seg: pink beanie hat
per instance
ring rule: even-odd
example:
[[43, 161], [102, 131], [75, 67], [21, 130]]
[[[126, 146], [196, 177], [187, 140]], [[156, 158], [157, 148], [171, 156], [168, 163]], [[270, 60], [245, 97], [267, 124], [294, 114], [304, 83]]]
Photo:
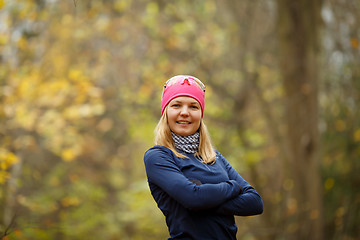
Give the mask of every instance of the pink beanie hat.
[[205, 98], [205, 85], [201, 81], [196, 78], [192, 76], [186, 75], [179, 75], [171, 78], [166, 82], [164, 88], [162, 96], [161, 107], [161, 116], [163, 113], [165, 108], [170, 101], [175, 98], [182, 96], [186, 96], [191, 97], [198, 101], [201, 107], [202, 117], [204, 112]]

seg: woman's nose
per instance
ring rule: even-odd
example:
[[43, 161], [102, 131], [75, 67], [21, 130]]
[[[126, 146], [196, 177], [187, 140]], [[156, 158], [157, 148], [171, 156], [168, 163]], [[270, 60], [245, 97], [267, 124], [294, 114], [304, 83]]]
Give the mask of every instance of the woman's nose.
[[189, 115], [189, 111], [188, 107], [185, 106], [181, 108], [180, 116], [181, 115]]

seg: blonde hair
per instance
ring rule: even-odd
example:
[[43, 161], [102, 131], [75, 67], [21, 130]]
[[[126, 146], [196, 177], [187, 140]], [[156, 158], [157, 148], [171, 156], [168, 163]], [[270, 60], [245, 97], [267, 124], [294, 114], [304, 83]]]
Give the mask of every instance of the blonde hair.
[[[167, 107], [166, 107], [155, 129], [155, 144], [164, 146], [168, 148], [179, 158], [188, 158], [185, 155], [178, 152], [175, 147], [170, 128], [168, 124], [167, 114], [166, 113]], [[210, 135], [204, 122], [202, 118], [199, 129], [200, 136], [199, 151], [194, 155], [201, 158], [203, 163], [209, 164], [213, 164], [215, 161], [216, 154], [213, 147], [211, 143]]]

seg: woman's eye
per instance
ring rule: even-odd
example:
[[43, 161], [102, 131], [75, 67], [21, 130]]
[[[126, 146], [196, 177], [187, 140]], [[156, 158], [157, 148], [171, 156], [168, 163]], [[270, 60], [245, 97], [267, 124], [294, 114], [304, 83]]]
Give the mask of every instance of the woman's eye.
[[190, 107], [194, 109], [199, 109], [199, 107], [195, 105]]
[[171, 107], [179, 107], [181, 105], [177, 104], [172, 104]]

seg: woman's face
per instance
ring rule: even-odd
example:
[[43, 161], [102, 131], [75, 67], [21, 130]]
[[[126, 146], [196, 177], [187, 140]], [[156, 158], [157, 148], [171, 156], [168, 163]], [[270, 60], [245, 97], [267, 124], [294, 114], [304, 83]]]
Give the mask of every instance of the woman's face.
[[175, 133], [181, 136], [188, 136], [193, 134], [199, 129], [202, 115], [200, 104], [194, 98], [183, 96], [185, 97], [178, 97], [169, 102], [166, 114], [167, 114], [168, 122], [170, 129]]

